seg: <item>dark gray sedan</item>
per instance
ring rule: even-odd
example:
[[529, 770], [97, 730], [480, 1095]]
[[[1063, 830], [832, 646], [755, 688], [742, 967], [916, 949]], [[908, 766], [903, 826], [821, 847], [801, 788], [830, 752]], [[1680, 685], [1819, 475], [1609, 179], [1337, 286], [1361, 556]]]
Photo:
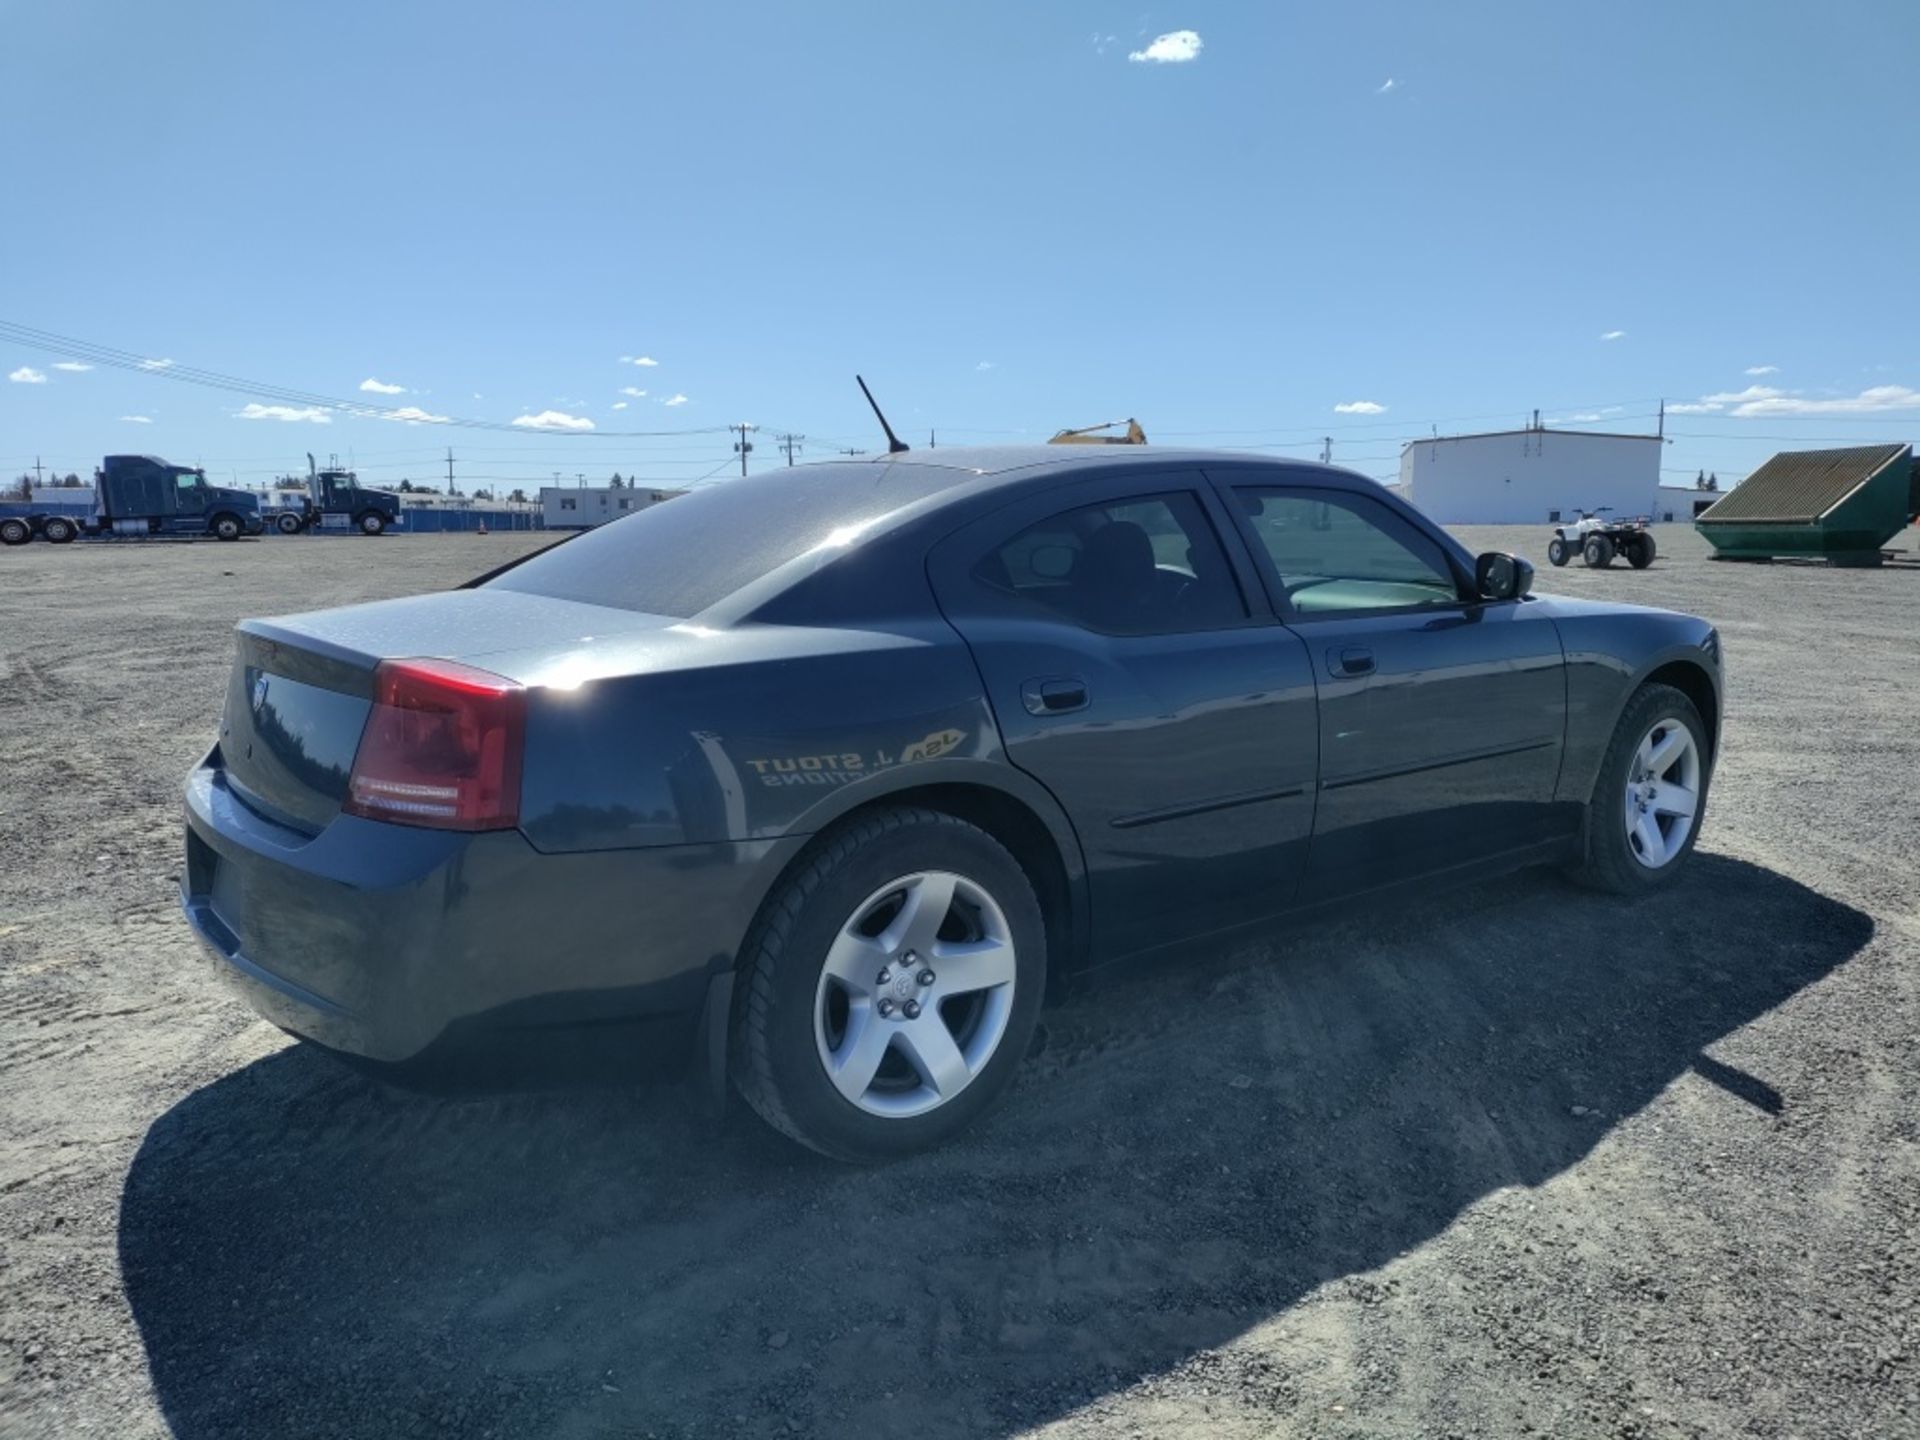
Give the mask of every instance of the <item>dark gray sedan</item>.
[[184, 910], [223, 970], [263, 1015], [294, 1033], [374, 1061], [401, 1061], [471, 1037], [626, 1021], [637, 1045], [730, 1079], [769, 1123], [831, 1156], [878, 1159], [947, 1139], [1003, 1094], [1026, 1051], [1049, 980], [1101, 963], [1304, 910], [1371, 905], [1393, 888], [1548, 862], [1614, 892], [1649, 890], [1681, 871], [1699, 833], [1720, 730], [1723, 685], [1715, 630], [1684, 614], [1531, 595], [1525, 561], [1470, 553], [1379, 485], [1336, 469], [1190, 451], [1036, 448], [915, 454], [782, 470], [693, 493], [555, 546], [457, 591], [242, 624], [218, 742], [187, 781]]

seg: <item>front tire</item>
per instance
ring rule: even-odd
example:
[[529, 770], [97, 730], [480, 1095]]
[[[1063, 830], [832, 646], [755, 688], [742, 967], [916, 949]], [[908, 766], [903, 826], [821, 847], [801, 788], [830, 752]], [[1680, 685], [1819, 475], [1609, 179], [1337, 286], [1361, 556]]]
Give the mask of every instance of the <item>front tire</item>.
[[369, 536], [377, 536], [382, 533], [386, 525], [385, 518], [378, 512], [367, 512], [360, 517], [357, 523], [362, 532]]
[[1596, 535], [1588, 538], [1584, 545], [1583, 556], [1585, 565], [1589, 568], [1606, 568], [1611, 565], [1614, 555], [1614, 547], [1611, 540], [1605, 536]]
[[1547, 550], [1547, 557], [1551, 565], [1557, 568], [1565, 566], [1571, 557], [1569, 548], [1563, 537], [1555, 536], [1549, 543]]
[[900, 806], [869, 813], [827, 833], [765, 903], [742, 951], [742, 983], [731, 1048], [735, 1085], [772, 1127], [831, 1158], [857, 1163], [889, 1160], [946, 1142], [992, 1107], [1013, 1080], [1036, 1026], [1046, 974], [1046, 929], [1031, 881], [1011, 854], [983, 830], [942, 812]]
[[1651, 683], [1638, 690], [1624, 709], [1602, 763], [1584, 820], [1584, 862], [1571, 873], [1581, 884], [1618, 894], [1644, 893], [1670, 883], [1683, 868], [1694, 848], [1704, 816], [1711, 768], [1706, 729], [1693, 702], [1676, 687]]
[[239, 519], [231, 515], [221, 514], [213, 520], [211, 529], [216, 538], [224, 542], [236, 541], [243, 532], [243, 527]]

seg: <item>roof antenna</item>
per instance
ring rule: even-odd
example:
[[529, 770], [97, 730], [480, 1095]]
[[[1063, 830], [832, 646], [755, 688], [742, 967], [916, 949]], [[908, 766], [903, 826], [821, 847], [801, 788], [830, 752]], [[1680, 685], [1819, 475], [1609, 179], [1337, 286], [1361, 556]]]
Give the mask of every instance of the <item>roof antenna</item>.
[[896, 436], [862, 377], [856, 374], [856, 380], [880, 424], [889, 442], [889, 454], [905, 453], [911, 448]]

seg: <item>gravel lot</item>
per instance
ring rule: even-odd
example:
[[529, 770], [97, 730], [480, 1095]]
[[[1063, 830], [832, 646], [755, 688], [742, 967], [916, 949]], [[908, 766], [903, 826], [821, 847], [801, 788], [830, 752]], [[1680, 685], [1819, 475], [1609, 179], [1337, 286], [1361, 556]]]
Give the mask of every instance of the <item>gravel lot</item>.
[[[1920, 909], [1920, 570], [1711, 565], [1690, 529], [1664, 526], [1652, 571], [1541, 571], [1540, 588], [1690, 608], [1720, 625], [1731, 671], [1726, 747], [1698, 859], [1685, 884], [1637, 908], [1530, 874], [1427, 905], [1205, 949], [1067, 1002], [1001, 1113], [949, 1151], [867, 1174], [820, 1163], [771, 1138], [739, 1107], [715, 1135], [674, 1085], [548, 1087], [455, 1098], [393, 1091], [283, 1038], [217, 988], [175, 910], [179, 780], [212, 737], [237, 618], [445, 587], [520, 551], [533, 537], [431, 536], [0, 551], [0, 1069], [0, 1436], [533, 1435], [1892, 1436], [1920, 1434]], [[1544, 554], [1545, 530], [1462, 532], [1470, 545]]]

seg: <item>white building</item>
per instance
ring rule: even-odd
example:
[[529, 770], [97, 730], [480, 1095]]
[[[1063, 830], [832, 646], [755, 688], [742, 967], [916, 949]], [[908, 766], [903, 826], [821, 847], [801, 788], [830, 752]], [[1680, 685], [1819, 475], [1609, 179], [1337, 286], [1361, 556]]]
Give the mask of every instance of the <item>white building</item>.
[[1656, 512], [1663, 441], [1657, 436], [1608, 434], [1540, 428], [1426, 439], [1410, 442], [1403, 451], [1397, 492], [1441, 524], [1540, 524], [1575, 518], [1580, 511], [1608, 508], [1617, 516], [1649, 516]]
[[541, 487], [540, 496], [544, 524], [548, 529], [590, 528], [680, 495], [684, 491], [631, 486], [619, 488], [583, 487]]

